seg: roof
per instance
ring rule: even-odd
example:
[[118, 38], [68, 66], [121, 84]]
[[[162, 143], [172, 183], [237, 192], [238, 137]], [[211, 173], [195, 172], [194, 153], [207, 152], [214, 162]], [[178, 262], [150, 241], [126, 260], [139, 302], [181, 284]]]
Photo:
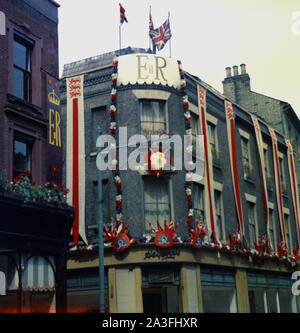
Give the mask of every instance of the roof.
[[106, 53], [92, 57], [77, 61], [64, 65], [62, 77], [69, 77], [75, 75], [82, 74], [90, 71], [94, 71], [103, 67], [112, 65], [113, 58], [117, 56], [135, 53], [152, 53], [151, 49], [138, 48], [134, 48], [130, 47]]

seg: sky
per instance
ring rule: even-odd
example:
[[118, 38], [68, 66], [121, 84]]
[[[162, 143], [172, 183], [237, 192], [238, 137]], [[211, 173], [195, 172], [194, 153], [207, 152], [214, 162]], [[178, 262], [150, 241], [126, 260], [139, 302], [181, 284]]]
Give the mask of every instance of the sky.
[[171, 57], [182, 62], [183, 69], [205, 81], [219, 91], [223, 92], [222, 82], [225, 77], [225, 68], [244, 63], [251, 80], [251, 90], [290, 103], [300, 118], [300, 0], [188, 0], [182, 1], [170, 0], [57, 0], [60, 5], [59, 12], [59, 48], [60, 76], [64, 64], [91, 57], [119, 49], [119, 28], [120, 22], [119, 1], [125, 9], [128, 22], [121, 25], [121, 45], [123, 49], [127, 46], [149, 48], [149, 11], [151, 6], [152, 18], [156, 29], [170, 16], [170, 23], [172, 34], [171, 40], [159, 54], [163, 56]]

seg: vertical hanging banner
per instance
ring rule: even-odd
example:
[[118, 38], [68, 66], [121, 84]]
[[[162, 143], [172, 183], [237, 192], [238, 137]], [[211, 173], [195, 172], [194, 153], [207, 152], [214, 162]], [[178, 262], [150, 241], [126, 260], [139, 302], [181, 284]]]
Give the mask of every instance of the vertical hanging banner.
[[67, 120], [66, 129], [67, 145], [66, 149], [67, 153], [66, 168], [67, 187], [70, 191], [68, 198], [69, 200], [69, 204], [73, 205], [75, 209], [75, 217], [72, 232], [74, 246], [78, 245], [79, 235], [87, 245], [87, 241], [85, 231], [85, 150], [84, 112], [84, 100], [83, 93], [84, 75], [79, 76], [66, 79], [67, 91]]
[[63, 165], [62, 158], [62, 138], [61, 127], [62, 129], [61, 118], [60, 96], [59, 89], [59, 80], [48, 74], [47, 74], [46, 78], [47, 82], [47, 101], [48, 119], [49, 123], [48, 128], [48, 148], [47, 152], [48, 156], [47, 169], [47, 181], [58, 184], [62, 184], [62, 169]]
[[271, 136], [272, 141], [273, 159], [275, 178], [276, 193], [280, 224], [281, 228], [281, 232], [282, 236], [283, 246], [287, 246], [284, 219], [283, 207], [282, 194], [282, 190], [280, 174], [279, 159], [278, 153], [277, 138], [275, 132], [272, 128], [269, 127], [269, 132]]
[[265, 164], [263, 147], [263, 143], [261, 131], [260, 126], [258, 120], [255, 116], [251, 115], [252, 121], [254, 126], [256, 137], [257, 146], [258, 148], [260, 165], [261, 177], [263, 193], [264, 203], [264, 208], [266, 220], [267, 241], [267, 245], [270, 247], [271, 245], [270, 241], [269, 228], [269, 217], [268, 196], [266, 179]]
[[236, 205], [238, 219], [239, 225], [239, 231], [242, 238], [242, 242], [245, 240], [244, 235], [245, 235], [244, 230], [244, 224], [242, 206], [240, 190], [238, 178], [237, 160], [236, 147], [235, 127], [234, 112], [232, 105], [229, 101], [225, 101], [225, 108], [227, 128], [228, 140], [230, 156], [231, 167], [232, 179]]
[[206, 91], [198, 85], [197, 87], [198, 95], [198, 105], [200, 117], [201, 134], [203, 135], [205, 159], [205, 203], [208, 207], [205, 211], [209, 213], [208, 219], [206, 219], [210, 221], [210, 227], [208, 224], [208, 230], [212, 235], [213, 241], [218, 245], [220, 245], [218, 239], [216, 232], [216, 228], [215, 224], [216, 220], [215, 207], [214, 193], [213, 178], [213, 172], [211, 151], [209, 141], [209, 137], [207, 128], [206, 115]]
[[299, 248], [300, 246], [300, 225], [299, 208], [299, 204], [298, 197], [299, 199], [298, 192], [298, 184], [294, 161], [293, 150], [292, 146], [289, 140], [285, 140], [286, 144], [288, 148], [288, 163], [290, 179], [290, 182], [292, 186], [292, 192], [294, 211], [297, 228], [298, 244]]

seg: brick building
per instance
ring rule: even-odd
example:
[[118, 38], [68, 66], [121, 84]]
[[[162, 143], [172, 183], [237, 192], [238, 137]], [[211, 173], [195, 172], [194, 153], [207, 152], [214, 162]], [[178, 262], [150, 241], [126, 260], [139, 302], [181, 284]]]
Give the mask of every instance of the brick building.
[[[63, 75], [66, 79], [83, 81], [84, 128], [78, 139], [84, 146], [85, 152], [80, 158], [85, 167], [84, 180], [85, 197], [81, 198], [85, 210], [81, 240], [73, 250], [68, 261], [68, 297], [69, 311], [89, 311], [99, 308], [98, 272], [99, 262], [97, 249], [98, 231], [97, 223], [99, 215], [97, 200], [97, 127], [100, 126], [102, 134], [120, 134], [120, 127], [127, 127], [128, 138], [136, 134], [162, 132], [184, 136], [187, 132], [194, 136], [204, 133], [204, 122], [208, 145], [207, 154], [210, 167], [202, 178], [194, 174], [190, 175], [185, 169], [164, 173], [158, 177], [139, 170], [120, 170], [117, 175], [122, 181], [122, 192], [120, 192], [119, 180], [114, 172], [107, 170], [102, 172], [103, 201], [103, 222], [109, 227], [112, 218], [128, 223], [131, 237], [140, 241], [120, 252], [116, 242], [105, 248], [104, 262], [105, 268], [106, 306], [109, 312], [299, 312], [299, 302], [291, 292], [291, 274], [297, 268], [292, 250], [298, 247], [297, 219], [294, 210], [287, 158], [287, 146], [282, 134], [276, 130], [278, 152], [285, 178], [281, 199], [282, 207], [277, 206], [276, 173], [273, 163], [272, 140], [266, 120], [258, 119], [263, 142], [265, 168], [267, 176], [267, 208], [269, 219], [268, 230], [272, 251], [261, 254], [255, 246], [267, 230], [266, 214], [258, 148], [254, 125], [249, 111], [234, 101], [231, 108], [227, 98], [197, 77], [180, 71], [176, 61], [153, 54], [146, 50], [128, 48], [65, 65]], [[178, 223], [176, 234], [180, 237], [171, 246], [163, 247], [148, 222], [154, 227], [157, 218], [162, 226], [164, 221]], [[197, 220], [204, 221], [206, 236], [200, 246], [191, 241], [191, 235], [187, 227], [187, 219], [193, 229]], [[241, 218], [243, 214], [244, 245], [243, 250], [235, 252], [229, 239], [237, 229]], [[70, 89], [65, 79], [61, 84], [63, 120], [67, 128], [70, 115], [68, 109]], [[230, 149], [236, 148], [236, 173], [240, 195], [235, 195], [233, 183], [233, 170]], [[276, 252], [284, 237], [287, 241], [289, 250], [283, 257]], [[199, 90], [206, 95], [206, 121], [203, 122], [203, 115]], [[235, 130], [229, 135], [228, 129], [234, 118]], [[238, 213], [236, 196], [240, 198], [241, 211]], [[71, 160], [72, 154], [65, 149], [66, 160]], [[70, 140], [64, 128], [63, 142]], [[66, 165], [64, 177], [66, 181], [70, 170]], [[279, 221], [280, 208], [284, 216], [284, 221]], [[235, 115], [229, 122], [229, 111]], [[286, 228], [282, 235], [282, 222]], [[118, 62], [113, 61], [118, 52]], [[128, 155], [134, 148], [128, 147]]]
[[[36, 198], [41, 191], [38, 186], [49, 182], [61, 185], [62, 160], [60, 134], [60, 101], [58, 89], [58, 4], [51, 0], [0, 0], [1, 20], [0, 49], [0, 143], [0, 213], [1, 217], [0, 236], [0, 270], [6, 274], [6, 296], [0, 296], [0, 312], [15, 311], [63, 311], [66, 305], [65, 292], [65, 267], [69, 235], [73, 217], [73, 209], [50, 205], [45, 202], [41, 204]], [[22, 189], [21, 182], [26, 180], [32, 182]], [[19, 181], [19, 174], [27, 175]]]

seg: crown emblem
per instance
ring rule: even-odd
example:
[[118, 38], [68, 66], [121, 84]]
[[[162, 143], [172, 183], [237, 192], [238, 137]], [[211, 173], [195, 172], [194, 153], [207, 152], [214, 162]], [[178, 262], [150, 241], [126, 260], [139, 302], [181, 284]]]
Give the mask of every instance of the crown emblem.
[[53, 88], [52, 93], [51, 91], [48, 95], [48, 98], [49, 102], [58, 106], [60, 105], [60, 100], [59, 98], [55, 93]]

